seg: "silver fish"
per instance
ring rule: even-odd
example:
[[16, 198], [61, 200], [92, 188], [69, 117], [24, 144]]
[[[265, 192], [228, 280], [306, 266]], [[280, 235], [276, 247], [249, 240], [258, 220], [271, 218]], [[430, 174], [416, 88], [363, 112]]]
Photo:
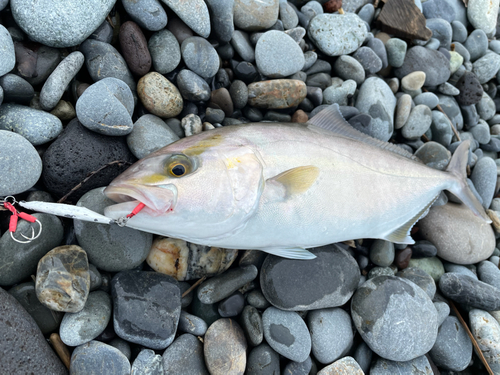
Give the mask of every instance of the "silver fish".
[[155, 152], [134, 164], [107, 187], [104, 193], [118, 204], [105, 208], [105, 215], [117, 219], [131, 212], [140, 201], [147, 206], [128, 222], [127, 226], [141, 230], [204, 245], [228, 248], [260, 250], [287, 258], [308, 259], [315, 257], [305, 249], [341, 241], [363, 238], [383, 239], [397, 243], [414, 244], [409, 234], [411, 228], [444, 189], [452, 192], [477, 215], [490, 222], [481, 205], [467, 186], [465, 172], [468, 156], [469, 142], [464, 142], [457, 148], [446, 171], [435, 170], [417, 161], [415, 157], [398, 146], [375, 139], [352, 128], [341, 115], [335, 103], [319, 113], [306, 124], [254, 123], [220, 128], [182, 139]]

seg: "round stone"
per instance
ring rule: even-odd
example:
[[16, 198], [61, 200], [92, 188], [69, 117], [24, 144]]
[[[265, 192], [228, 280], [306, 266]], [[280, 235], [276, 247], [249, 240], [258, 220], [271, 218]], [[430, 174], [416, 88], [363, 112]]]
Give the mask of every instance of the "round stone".
[[269, 307], [264, 312], [262, 317], [264, 330], [264, 336], [269, 345], [278, 353], [291, 360], [298, 362], [304, 362], [308, 357], [311, 350], [311, 337], [308, 329], [304, 321], [296, 312], [280, 310], [274, 307]]
[[449, 22], [451, 22], [455, 19], [456, 15], [454, 8], [445, 0], [430, 0], [423, 3], [422, 6], [423, 13], [426, 19], [441, 18]]
[[0, 25], [0, 52], [2, 56], [0, 60], [0, 77], [8, 73], [15, 67], [16, 61], [14, 45], [12, 38], [8, 30], [2, 25]]
[[[365, 282], [354, 294], [351, 306], [352, 317], [356, 327], [361, 336], [374, 352], [384, 358], [396, 361], [409, 361], [426, 353], [431, 349], [435, 342], [438, 330], [437, 319], [437, 312], [429, 296], [420, 288], [410, 281], [394, 276], [379, 276]], [[398, 329], [394, 330], [394, 324], [398, 324]]]
[[403, 94], [398, 98], [397, 103], [396, 112], [395, 125], [395, 129], [399, 129], [403, 127], [406, 123], [410, 114], [412, 107], [412, 97], [408, 94]]
[[480, 84], [486, 83], [490, 80], [496, 75], [500, 68], [500, 55], [493, 53], [488, 53], [474, 62], [472, 65], [472, 71], [476, 76]]
[[382, 69], [382, 61], [372, 49], [366, 46], [362, 46], [352, 55], [362, 66], [364, 70], [368, 73], [376, 73]]
[[429, 167], [440, 170], [445, 170], [451, 158], [451, 152], [442, 145], [434, 141], [430, 141], [425, 143], [415, 151], [415, 156], [416, 156]]
[[164, 352], [162, 356], [163, 370], [165, 374], [180, 374], [184, 373], [189, 374], [193, 374], [208, 375], [203, 356], [203, 345], [199, 339], [190, 334], [183, 334], [176, 338], [176, 339]]
[[483, 261], [478, 264], [477, 271], [479, 279], [484, 282], [500, 289], [500, 270], [493, 262], [489, 261]]
[[395, 251], [394, 244], [388, 241], [377, 239], [373, 243], [370, 249], [370, 260], [375, 264], [382, 267], [388, 267], [393, 263], [395, 255]]
[[[431, 110], [435, 108], [439, 103], [439, 98], [433, 93], [429, 92], [425, 92], [423, 93], [418, 95], [413, 99], [416, 106], [417, 105], [425, 105], [431, 109]], [[441, 86], [445, 84], [440, 85]]]
[[488, 312], [476, 309], [474, 309], [469, 312], [469, 316], [471, 331], [475, 338], [479, 347], [483, 354], [493, 373], [500, 371], [500, 362], [498, 359], [500, 355], [500, 348], [499, 344], [500, 340], [500, 323]]
[[220, 316], [224, 318], [233, 317], [238, 316], [242, 311], [245, 305], [245, 299], [243, 295], [239, 292], [235, 292], [234, 294], [221, 301], [218, 306], [218, 311]]
[[413, 267], [409, 267], [396, 273], [396, 276], [406, 279], [411, 281], [417, 285], [426, 292], [429, 298], [433, 299], [435, 295], [436, 291], [436, 284], [433, 278], [426, 272], [419, 268]]
[[167, 29], [162, 30], [153, 34], [148, 41], [148, 48], [150, 52], [154, 69], [161, 74], [166, 74], [172, 72], [179, 64], [181, 60], [181, 55], [179, 43], [173, 34]]
[[255, 59], [255, 54], [254, 47], [250, 39], [249, 35], [245, 32], [240, 30], [236, 30], [233, 34], [233, 36], [231, 40], [231, 44], [235, 52], [240, 56], [242, 60], [246, 62], [253, 63]]
[[448, 59], [440, 52], [420, 46], [414, 46], [407, 51], [403, 65], [401, 67], [394, 70], [394, 74], [401, 79], [412, 72], [419, 71], [423, 71], [425, 74], [425, 79], [424, 86], [436, 86], [447, 81], [450, 76], [450, 66]]
[[134, 21], [127, 21], [121, 25], [118, 37], [119, 39], [121, 50], [129, 68], [134, 74], [141, 76], [147, 73], [151, 68], [151, 57], [146, 39], [140, 27]]
[[334, 68], [336, 72], [339, 77], [345, 80], [351, 80], [355, 81], [357, 85], [362, 84], [365, 79], [365, 71], [361, 63], [356, 59], [348, 55], [343, 55], [338, 57], [334, 64]]
[[432, 374], [433, 370], [426, 356], [423, 355], [409, 361], [401, 362], [397, 361], [393, 361], [386, 359], [382, 358], [378, 358], [369, 369], [371, 375], [398, 374]]
[[210, 21], [210, 17], [206, 3], [202, 0], [191, 0], [188, 2], [176, 0], [162, 0], [188, 27], [203, 38], [208, 38], [211, 32]]
[[490, 34], [494, 32], [496, 27], [497, 21], [497, 16], [499, 4], [499, 0], [471, 0], [467, 7], [467, 17], [469, 21], [476, 29], [480, 29], [486, 33], [486, 34]]
[[320, 370], [316, 375], [327, 375], [346, 374], [359, 375], [363, 375], [364, 373], [359, 365], [354, 358], [350, 357], [351, 356], [346, 356], [327, 366]]
[[204, 78], [211, 78], [216, 74], [219, 68], [219, 57], [215, 49], [207, 40], [200, 37], [189, 37], [182, 42], [181, 49], [182, 58], [189, 69]]
[[100, 373], [104, 367], [108, 375], [117, 375], [130, 374], [131, 368], [130, 363], [126, 356], [119, 350], [114, 347], [98, 341], [91, 341], [83, 345], [77, 347], [72, 353], [71, 360], [70, 373], [76, 375], [82, 375], [96, 373]]
[[145, 108], [153, 114], [163, 118], [169, 118], [174, 117], [181, 113], [183, 106], [182, 96], [176, 86], [163, 76], [156, 72], [151, 72], [142, 77], [137, 84], [137, 89], [138, 95]]
[[426, 19], [426, 27], [432, 31], [433, 38], [439, 41], [439, 47], [445, 48], [447, 51], [450, 47], [452, 36], [452, 28], [449, 22], [442, 18], [435, 18], [431, 19]]
[[257, 66], [260, 72], [264, 75], [273, 78], [282, 78], [294, 74], [303, 68], [305, 61], [303, 52], [297, 43], [289, 36], [285, 33], [276, 30], [272, 30], [263, 34], [259, 39], [255, 48], [255, 57]]
[[164, 373], [162, 362], [162, 356], [156, 353], [150, 349], [142, 349], [134, 361], [131, 370], [131, 374], [138, 374], [159, 375], [163, 375]]
[[2, 87], [4, 100], [6, 102], [10, 102], [20, 104], [28, 105], [34, 97], [34, 90], [31, 84], [21, 77], [14, 74], [9, 73], [0, 78], [0, 86]]
[[238, 28], [247, 31], [254, 31], [263, 30], [269, 28], [275, 24], [277, 20], [279, 12], [279, 0], [234, 0], [234, 25]]
[[488, 48], [488, 38], [483, 30], [477, 29], [471, 32], [464, 44], [464, 47], [469, 51], [470, 55], [470, 61], [474, 62], [485, 54]]
[[181, 310], [178, 325], [178, 330], [181, 332], [189, 333], [196, 336], [203, 336], [206, 332], [208, 328], [206, 322], [202, 319], [194, 315], [185, 312], [185, 311]]
[[263, 339], [263, 325], [261, 316], [258, 310], [254, 306], [247, 305], [243, 310], [241, 318], [242, 327], [251, 346], [256, 346], [262, 343]]
[[308, 34], [315, 45], [324, 53], [329, 56], [336, 56], [349, 54], [357, 50], [361, 45], [365, 39], [367, 34], [367, 29], [363, 20], [353, 13], [337, 14], [330, 14], [327, 13], [318, 15], [312, 19], [309, 25]]
[[208, 101], [211, 96], [211, 91], [209, 86], [207, 82], [201, 77], [192, 71], [187, 69], [182, 69], [177, 76], [177, 85], [180, 92], [183, 98], [189, 101], [197, 102], [200, 101]]
[[280, 358], [278, 354], [268, 344], [264, 343], [252, 349], [249, 355], [247, 367], [245, 373], [249, 375], [266, 374], [280, 374]]
[[471, 175], [471, 179], [478, 193], [481, 197], [483, 201], [483, 206], [485, 209], [489, 208], [495, 192], [497, 175], [496, 170], [497, 166], [494, 160], [488, 157], [482, 157], [476, 164]]
[[78, 346], [83, 344], [92, 340], [102, 333], [106, 327], [111, 317], [111, 299], [109, 295], [103, 291], [96, 291], [89, 294], [83, 309], [76, 313], [66, 313], [61, 323], [60, 330], [60, 335], [61, 339], [66, 345], [73, 346]]
[[164, 9], [158, 0], [122, 0], [122, 3], [125, 10], [135, 22], [139, 24], [141, 27], [151, 31], [156, 31], [164, 29], [167, 24], [167, 15]]
[[411, 259], [409, 263], [409, 267], [414, 267], [420, 269], [429, 275], [433, 278], [435, 282], [438, 282], [440, 278], [444, 273], [444, 267], [441, 261], [438, 257], [430, 257], [428, 258]]
[[390, 38], [385, 45], [387, 52], [388, 62], [392, 67], [397, 68], [401, 67], [403, 65], [406, 54], [407, 48], [407, 43], [400, 39], [396, 38]]
[[12, 15], [18, 26], [33, 40], [52, 47], [69, 47], [78, 45], [86, 39], [93, 31], [99, 27], [115, 4], [115, 0], [71, 0], [63, 4], [59, 3], [55, 3], [50, 0], [42, 0], [38, 1], [26, 0], [11, 0], [10, 5]]
[[414, 107], [406, 123], [402, 128], [402, 134], [406, 139], [413, 140], [419, 139], [430, 127], [432, 122], [432, 113], [429, 107], [421, 104]]
[[278, 79], [274, 80], [264, 81], [252, 83], [248, 85], [248, 104], [253, 107], [267, 109], [281, 109], [293, 107], [299, 105], [305, 98], [307, 94], [306, 84], [303, 82], [298, 80], [284, 79]]
[[245, 370], [247, 360], [246, 355], [247, 343], [243, 332], [239, 325], [234, 320], [227, 318], [216, 320], [208, 329], [204, 338], [204, 354], [205, 362], [211, 375], [222, 375], [230, 373], [242, 374]]

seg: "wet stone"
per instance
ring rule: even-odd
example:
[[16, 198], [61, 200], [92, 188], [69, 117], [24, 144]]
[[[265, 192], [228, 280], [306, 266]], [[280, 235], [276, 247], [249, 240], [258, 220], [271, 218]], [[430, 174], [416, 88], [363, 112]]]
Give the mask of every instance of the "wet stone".
[[109, 295], [103, 291], [96, 291], [90, 293], [83, 309], [76, 313], [66, 313], [61, 323], [60, 332], [61, 339], [66, 345], [73, 346], [79, 346], [94, 339], [104, 331], [111, 317], [111, 299]]
[[274, 351], [268, 344], [264, 343], [254, 348], [253, 348], [249, 354], [247, 366], [245, 373], [249, 375], [271, 375], [280, 373], [280, 361], [279, 354]]
[[300, 80], [277, 79], [275, 80], [265, 81], [252, 83], [248, 85], [248, 104], [253, 107], [267, 109], [280, 109], [293, 107], [297, 105], [306, 97], [307, 93], [306, 84]]
[[87, 255], [81, 247], [74, 245], [56, 247], [41, 258], [38, 264], [36, 278], [36, 294], [41, 303], [53, 311], [77, 312], [83, 309], [89, 293], [90, 281], [89, 269]]
[[186, 373], [204, 375], [208, 375], [203, 356], [203, 343], [194, 336], [190, 334], [183, 334], [176, 338], [176, 339], [164, 352], [162, 356], [163, 368], [165, 374]]
[[131, 370], [131, 374], [146, 375], [163, 375], [164, 373], [162, 361], [162, 356], [157, 354], [151, 349], [142, 349], [134, 361]]
[[277, 352], [288, 359], [298, 362], [302, 362], [306, 360], [310, 353], [311, 349], [311, 337], [305, 323], [302, 319], [296, 312], [280, 310], [274, 307], [270, 307], [264, 311], [262, 318], [264, 330], [264, 336], [269, 345]]
[[161, 74], [166, 74], [172, 72], [179, 64], [181, 60], [181, 55], [179, 43], [173, 34], [168, 29], [164, 29], [159, 31], [151, 36], [148, 42], [148, 48], [151, 55], [152, 63], [154, 70]]
[[465, 72], [463, 76], [459, 79], [455, 87], [460, 90], [460, 94], [456, 96], [457, 102], [462, 106], [466, 106], [476, 104], [481, 100], [483, 93], [483, 89], [479, 81], [474, 73], [470, 72]]
[[[145, 259], [148, 253], [152, 243], [152, 234], [125, 227], [120, 227], [116, 225], [111, 225], [80, 221], [75, 219], [74, 222], [75, 232], [78, 242], [86, 251], [89, 258], [90, 262], [102, 270], [110, 272], [116, 272], [134, 268], [140, 265]], [[88, 192], [80, 198], [76, 205], [87, 208], [102, 215], [104, 215], [104, 208], [115, 203], [105, 196], [103, 192], [104, 188], [98, 188]]]
[[184, 61], [189, 69], [204, 78], [209, 78], [214, 76], [217, 72], [219, 68], [219, 57], [214, 47], [205, 39], [198, 37], [191, 37], [183, 40], [181, 47], [181, 53]]
[[[181, 301], [180, 290], [177, 282], [169, 276], [153, 272], [131, 271], [125, 271], [117, 274], [113, 279], [111, 283], [113, 302], [113, 322], [115, 331], [122, 339], [154, 349], [163, 349], [167, 347], [173, 342], [176, 331], [181, 309]], [[148, 312], [147, 316], [144, 315], [144, 310]]]
[[283, 310], [301, 311], [340, 306], [347, 302], [351, 297], [359, 282], [360, 272], [356, 261], [346, 251], [335, 246], [326, 246], [321, 248], [312, 249], [311, 252], [316, 255], [315, 259], [305, 262], [268, 255], [261, 269], [260, 281], [263, 294], [271, 304]]
[[256, 346], [262, 343], [263, 339], [263, 325], [261, 316], [257, 309], [254, 306], [246, 305], [242, 312], [241, 321], [242, 327], [248, 340], [249, 345]]
[[485, 311], [474, 309], [469, 312], [469, 319], [472, 333], [480, 348], [493, 373], [496, 373], [500, 371], [500, 349], [499, 345], [500, 339], [500, 325], [496, 319], [492, 315]]
[[230, 373], [242, 374], [245, 369], [247, 360], [246, 355], [247, 343], [243, 332], [239, 325], [233, 320], [228, 318], [224, 318], [218, 320], [211, 325], [207, 331], [204, 338], [204, 354], [205, 362], [211, 375], [221, 375]]
[[183, 106], [182, 96], [176, 86], [171, 83], [167, 78], [156, 72], [151, 72], [142, 77], [137, 84], [137, 92], [140, 99], [145, 108], [153, 114], [162, 118], [169, 118], [174, 117], [181, 113]]
[[[407, 361], [427, 353], [432, 347], [436, 339], [438, 327], [437, 322], [437, 312], [431, 300], [425, 292], [413, 283], [405, 279], [394, 276], [379, 276], [364, 283], [354, 294], [351, 306], [352, 318], [357, 329], [363, 339], [375, 353], [384, 358], [396, 361]], [[396, 320], [401, 328], [396, 331], [393, 328]]]
[[165, 11], [158, 0], [122, 0], [122, 3], [125, 10], [136, 23], [143, 28], [152, 31], [156, 31], [164, 29], [167, 24], [167, 15]]
[[131, 368], [130, 363], [126, 356], [117, 349], [107, 344], [97, 341], [91, 341], [78, 347], [72, 352], [71, 360], [70, 373], [77, 375], [97, 374], [101, 372], [104, 367], [108, 375], [117, 375], [130, 374]]
[[178, 326], [178, 330], [181, 332], [189, 333], [196, 336], [202, 336], [206, 333], [207, 325], [204, 320], [194, 315], [188, 313], [182, 310], [180, 316]]
[[141, 76], [147, 73], [151, 68], [152, 63], [147, 41], [140, 27], [134, 21], [127, 21], [120, 26], [119, 39], [122, 53], [131, 71], [135, 74]]
[[239, 315], [242, 311], [244, 307], [245, 303], [245, 297], [239, 292], [237, 292], [232, 295], [221, 301], [218, 306], [219, 315], [224, 318], [233, 317]]
[[483, 282], [466, 275], [455, 273], [446, 273], [439, 279], [439, 288], [445, 297], [449, 298], [456, 302], [465, 304], [472, 307], [488, 311], [499, 310], [500, 308], [500, 293], [499, 289]]
[[427, 273], [421, 269], [414, 267], [409, 267], [396, 273], [396, 276], [406, 279], [411, 281], [417, 285], [426, 292], [430, 299], [434, 298], [436, 291], [436, 284], [433, 278]]
[[0, 356], [2, 360], [0, 364], [0, 372], [4, 374], [30, 373], [39, 374], [64, 375], [69, 373], [48, 343], [34, 320], [16, 299], [0, 287], [0, 334], [2, 338], [0, 341]]

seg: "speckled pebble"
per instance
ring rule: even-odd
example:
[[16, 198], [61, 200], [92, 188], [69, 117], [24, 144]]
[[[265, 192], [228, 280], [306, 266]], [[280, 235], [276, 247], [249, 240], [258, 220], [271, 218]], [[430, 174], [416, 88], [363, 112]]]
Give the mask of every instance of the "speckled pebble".
[[500, 68], [500, 55], [493, 53], [488, 53], [474, 62], [472, 65], [472, 71], [476, 76], [480, 84], [484, 84], [494, 77]]
[[365, 72], [364, 68], [360, 62], [356, 59], [348, 55], [342, 55], [337, 58], [335, 62], [334, 67], [335, 71], [339, 77], [345, 80], [351, 80], [355, 81], [357, 85], [362, 84], [365, 79]]
[[497, 12], [499, 5], [499, 0], [486, 1], [488, 0], [472, 0], [468, 3], [467, 12], [467, 17], [469, 21], [476, 29], [480, 29], [484, 31], [487, 35], [492, 33], [495, 29], [497, 21]]
[[156, 31], [164, 29], [167, 24], [167, 15], [165, 11], [158, 0], [122, 0], [122, 3], [125, 10], [135, 22], [139, 24], [141, 27], [151, 31]]
[[433, 370], [426, 356], [423, 355], [418, 357], [411, 360], [402, 362], [398, 361], [393, 361], [386, 359], [382, 358], [378, 358], [371, 366], [369, 371], [370, 375], [378, 375], [401, 374], [418, 375], [422, 374], [429, 375], [433, 374]]
[[117, 375], [130, 374], [131, 368], [130, 363], [126, 356], [117, 349], [99, 341], [91, 341], [78, 347], [72, 352], [71, 359], [70, 373], [73, 375], [80, 375], [97, 374], [101, 372], [104, 367], [108, 375]]
[[338, 375], [342, 374], [357, 375], [364, 375], [364, 373], [359, 365], [352, 357], [346, 356], [327, 366], [320, 370], [316, 375]]
[[362, 46], [352, 55], [360, 63], [367, 73], [376, 73], [382, 69], [382, 61], [372, 49], [366, 46]]
[[169, 118], [174, 117], [181, 113], [183, 106], [182, 96], [176, 86], [171, 83], [167, 78], [156, 72], [150, 72], [140, 79], [137, 85], [137, 92], [139, 97], [145, 108], [153, 114], [162, 118]]
[[469, 316], [471, 331], [492, 371], [496, 373], [500, 372], [500, 324], [492, 315], [485, 311], [474, 309], [469, 312]]
[[174, 70], [179, 64], [181, 60], [181, 52], [179, 43], [173, 34], [168, 29], [164, 29], [159, 31], [151, 36], [148, 42], [148, 48], [150, 52], [153, 66], [156, 71], [161, 74], [167, 74]]
[[425, 105], [431, 109], [431, 110], [435, 108], [439, 103], [439, 98], [433, 93], [429, 92], [425, 92], [421, 94], [420, 94], [413, 98], [415, 105]]
[[215, 49], [207, 40], [200, 37], [189, 37], [182, 42], [181, 47], [181, 51], [182, 57], [187, 67], [197, 74], [204, 78], [209, 78], [214, 76], [217, 72], [219, 68], [219, 57]]

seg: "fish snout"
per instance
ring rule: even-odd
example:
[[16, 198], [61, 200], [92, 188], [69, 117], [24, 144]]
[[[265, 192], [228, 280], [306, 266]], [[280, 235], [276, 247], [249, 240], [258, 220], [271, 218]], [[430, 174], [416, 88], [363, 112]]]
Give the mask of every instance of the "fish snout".
[[133, 185], [116, 186], [110, 185], [104, 190], [104, 194], [110, 199], [118, 203], [137, 201], [144, 204], [148, 208], [153, 211], [152, 214], [160, 215], [172, 210], [175, 205], [177, 198], [177, 190], [175, 186], [171, 184], [165, 184], [167, 185], [149, 186], [131, 186]]

